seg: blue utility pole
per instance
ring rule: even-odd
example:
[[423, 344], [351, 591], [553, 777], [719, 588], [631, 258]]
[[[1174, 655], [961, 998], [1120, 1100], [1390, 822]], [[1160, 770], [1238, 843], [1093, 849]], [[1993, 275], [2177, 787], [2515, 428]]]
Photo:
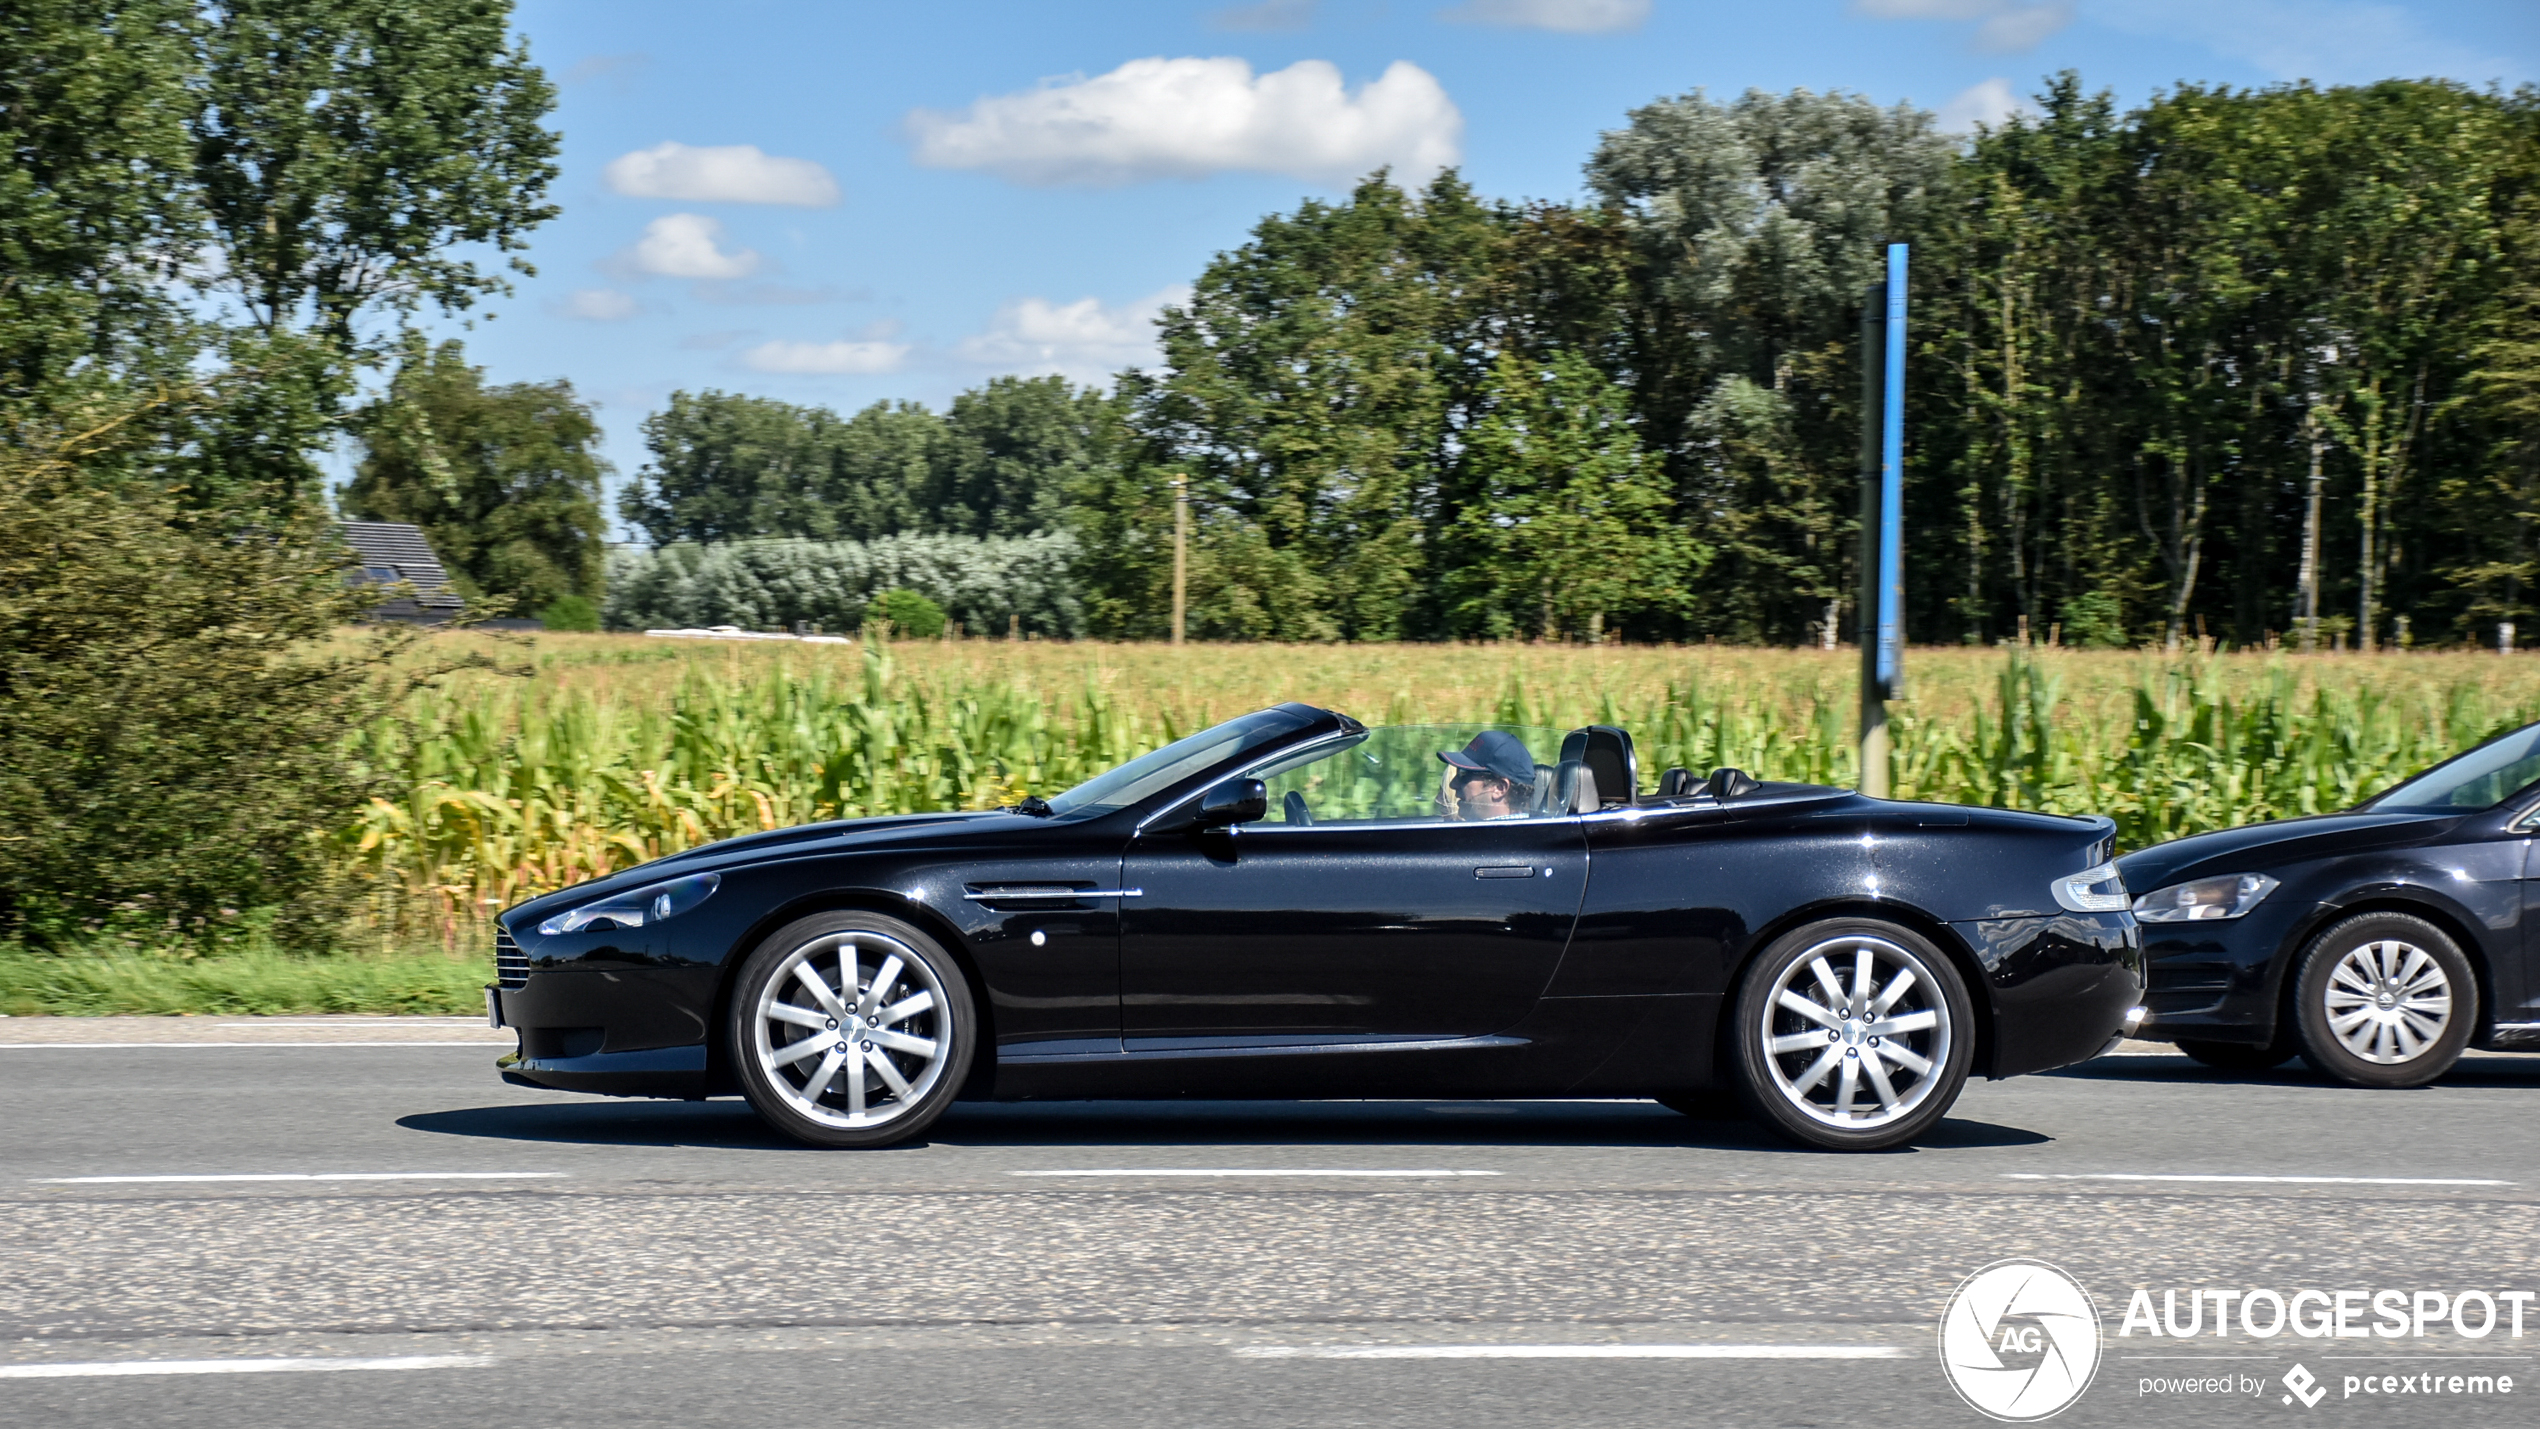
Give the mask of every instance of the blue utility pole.
[[1860, 788], [1866, 794], [1886, 798], [1891, 792], [1891, 748], [1884, 705], [1903, 690], [1902, 490], [1904, 371], [1906, 347], [1908, 244], [1888, 244], [1886, 278], [1866, 291], [1862, 310], [1863, 416], [1860, 625], [1862, 654]]

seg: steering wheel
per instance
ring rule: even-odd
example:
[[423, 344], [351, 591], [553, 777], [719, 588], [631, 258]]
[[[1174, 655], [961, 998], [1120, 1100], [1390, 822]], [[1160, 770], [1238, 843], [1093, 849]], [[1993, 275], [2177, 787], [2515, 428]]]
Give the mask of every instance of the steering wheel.
[[1291, 789], [1285, 793], [1282, 802], [1283, 822], [1293, 825], [1310, 825], [1314, 821], [1301, 791]]

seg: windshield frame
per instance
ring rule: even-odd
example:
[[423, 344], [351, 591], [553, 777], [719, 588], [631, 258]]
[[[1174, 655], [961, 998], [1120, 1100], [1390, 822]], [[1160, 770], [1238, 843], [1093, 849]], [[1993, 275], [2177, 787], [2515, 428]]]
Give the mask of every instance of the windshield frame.
[[[2535, 787], [2540, 787], [2540, 779], [2531, 780], [2510, 790], [2491, 803], [2469, 806], [2393, 803], [2398, 795], [2460, 766], [2477, 763], [2483, 771], [2491, 768], [2481, 762], [2481, 756], [2517, 737], [2531, 737], [2522, 757], [2540, 756], [2540, 722], [2503, 731], [2477, 745], [2399, 782], [2357, 806], [2359, 812], [2452, 816], [2459, 817], [2488, 812], [2526, 797]], [[2487, 774], [2481, 773], [2455, 778], [2449, 787], [2456, 789]], [[2505, 761], [2505, 767], [2519, 760]]]
[[[1053, 816], [1097, 817], [1155, 802], [1227, 768], [1241, 765], [1336, 719], [1345, 727], [1354, 722], [1315, 707], [1292, 702], [1238, 716], [1190, 734], [1096, 775], [1048, 799]], [[1225, 752], [1203, 764], [1189, 765], [1190, 759], [1221, 745]]]

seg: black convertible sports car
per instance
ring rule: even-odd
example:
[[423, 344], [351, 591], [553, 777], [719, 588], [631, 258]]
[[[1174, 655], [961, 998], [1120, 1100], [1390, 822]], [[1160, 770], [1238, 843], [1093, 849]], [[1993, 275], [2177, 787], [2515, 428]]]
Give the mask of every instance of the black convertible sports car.
[[1747, 1110], [1801, 1143], [1848, 1150], [1897, 1145], [1936, 1124], [1973, 1070], [1998, 1078], [2091, 1058], [2141, 1014], [2138, 935], [2111, 865], [2109, 821], [1876, 801], [1850, 791], [1672, 769], [1641, 795], [1631, 738], [1618, 728], [1365, 727], [1345, 715], [1288, 703], [1192, 735], [1053, 797], [998, 811], [873, 817], [730, 839], [519, 905], [503, 914], [489, 1013], [520, 1040], [499, 1066], [510, 1081], [572, 1091], [693, 1098], [738, 1090], [775, 1128], [819, 1146], [871, 1146], [916, 1136], [955, 1099], [1648, 1096], [1701, 1115], [1734, 1087]]
[[2181, 838], [2118, 861], [2143, 925], [2151, 982], [2144, 1038], [2175, 1042], [2192, 1057], [2228, 1070], [2262, 1070], [2301, 1054], [2316, 1069], [2355, 1086], [2423, 1085], [2449, 1069], [2467, 1047], [2540, 1050], [2540, 997], [2526, 911], [2532, 899], [2531, 838], [2540, 821], [2540, 724], [2503, 735], [2345, 811]]

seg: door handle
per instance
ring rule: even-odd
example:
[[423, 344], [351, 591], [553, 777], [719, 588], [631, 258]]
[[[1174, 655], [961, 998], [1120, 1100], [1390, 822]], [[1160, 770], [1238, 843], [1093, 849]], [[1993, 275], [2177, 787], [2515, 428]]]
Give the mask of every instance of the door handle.
[[982, 902], [995, 901], [1107, 898], [1131, 898], [1143, 896], [1143, 890], [1134, 888], [1109, 890], [1054, 887], [994, 887], [967, 891], [963, 896], [966, 900]]
[[[1483, 879], [1522, 879], [1536, 876], [1536, 869], [1530, 865], [1484, 866], [1475, 868], [1475, 877]], [[1546, 869], [1543, 874], [1548, 877], [1551, 871]]]

